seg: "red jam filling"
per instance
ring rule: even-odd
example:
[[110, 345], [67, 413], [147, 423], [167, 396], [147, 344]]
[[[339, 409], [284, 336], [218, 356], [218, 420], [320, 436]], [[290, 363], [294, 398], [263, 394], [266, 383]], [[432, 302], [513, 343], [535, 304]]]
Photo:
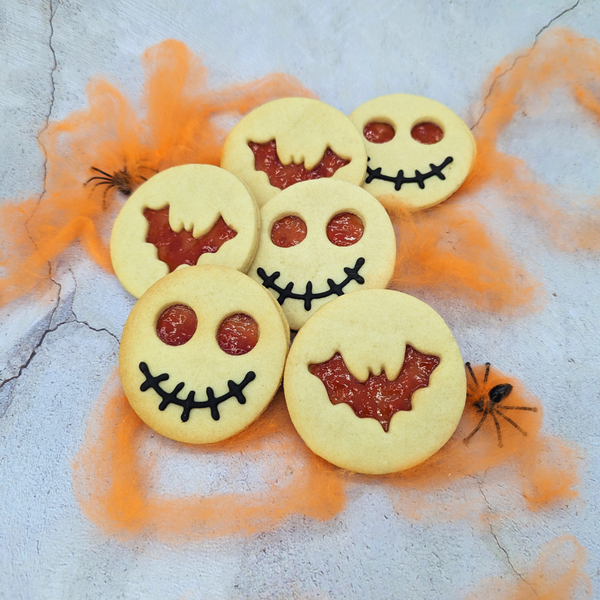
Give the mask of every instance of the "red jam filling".
[[368, 141], [372, 143], [381, 144], [388, 142], [393, 139], [395, 135], [395, 131], [393, 127], [387, 123], [371, 122], [366, 125], [363, 130], [363, 134], [365, 138]]
[[343, 247], [352, 245], [358, 242], [362, 237], [364, 230], [364, 226], [362, 220], [357, 215], [350, 213], [340, 213], [331, 219], [327, 226], [327, 236], [330, 242], [337, 246]]
[[255, 156], [255, 169], [267, 173], [271, 185], [282, 190], [298, 182], [333, 176], [337, 170], [347, 165], [350, 161], [341, 158], [328, 147], [325, 152], [321, 161], [311, 170], [307, 170], [303, 164], [292, 163], [284, 166], [278, 158], [275, 139], [263, 144], [252, 142], [248, 144]]
[[328, 362], [309, 365], [309, 371], [323, 382], [332, 404], [348, 403], [359, 418], [376, 418], [380, 423], [384, 431], [388, 431], [391, 418], [398, 411], [408, 411], [412, 409], [411, 400], [413, 394], [416, 390], [428, 386], [431, 373], [441, 363], [437, 356], [426, 355], [407, 345], [403, 367], [397, 379], [391, 382], [384, 372], [377, 376], [371, 374], [363, 384], [349, 372], [340, 354], [336, 353]]
[[305, 239], [307, 232], [307, 228], [305, 223], [300, 217], [294, 216], [287, 216], [274, 223], [271, 230], [271, 240], [276, 246], [285, 248], [297, 245]]
[[167, 264], [171, 273], [181, 264], [195, 265], [202, 254], [207, 253], [215, 253], [227, 241], [235, 237], [238, 233], [229, 227], [220, 216], [210, 231], [200, 238], [196, 238], [184, 228], [178, 233], [173, 231], [169, 224], [169, 206], [157, 211], [146, 207], [144, 214], [149, 223], [149, 227], [146, 242], [154, 244], [158, 251], [158, 258]]
[[259, 331], [257, 322], [251, 317], [243, 313], [239, 313], [226, 318], [219, 327], [217, 334], [217, 340], [220, 347], [225, 353], [236, 356], [245, 354], [249, 352], [256, 346], [259, 336]]
[[412, 138], [421, 143], [430, 145], [437, 143], [442, 140], [444, 134], [441, 128], [435, 124], [430, 122], [424, 122], [416, 125], [412, 128], [411, 133]]
[[173, 346], [178, 346], [184, 344], [190, 340], [194, 334], [197, 328], [197, 318], [195, 312], [189, 306], [182, 304], [176, 304], [164, 310], [157, 321], [156, 330], [158, 337], [166, 344]]

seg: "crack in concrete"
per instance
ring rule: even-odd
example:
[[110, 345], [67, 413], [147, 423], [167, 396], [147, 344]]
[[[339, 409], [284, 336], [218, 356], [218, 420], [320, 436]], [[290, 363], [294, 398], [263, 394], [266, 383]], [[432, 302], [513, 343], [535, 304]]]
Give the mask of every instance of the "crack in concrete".
[[[518, 572], [513, 564], [507, 551], [502, 545], [497, 535], [494, 530], [490, 519], [488, 522], [489, 530], [498, 548], [505, 556], [508, 564], [517, 577], [530, 587], [535, 594], [537, 598], [538, 594], [535, 588], [524, 578], [522, 574]], [[476, 479], [480, 493], [490, 513], [494, 512], [490, 503], [483, 489], [482, 482], [478, 479]]]
[[47, 130], [49, 126], [55, 101], [55, 91], [56, 89], [54, 75], [58, 67], [56, 52], [52, 44], [54, 35], [54, 25], [53, 21], [59, 2], [54, 6], [53, 0], [49, 0], [50, 13], [49, 20], [49, 25], [50, 31], [48, 39], [48, 44], [52, 57], [52, 66], [50, 72], [50, 101], [48, 110], [44, 118], [44, 124], [37, 137], [38, 143], [44, 156], [43, 169], [43, 186], [35, 207], [31, 214], [27, 219], [25, 223], [25, 228], [29, 237], [37, 249], [37, 244], [29, 232], [28, 225], [37, 210], [42, 199], [46, 193], [46, 184], [48, 172], [48, 153], [41, 139], [43, 135]]
[[[73, 316], [76, 323], [83, 325], [87, 327], [91, 330], [97, 332], [103, 332], [107, 333], [114, 338], [118, 345], [120, 344], [120, 340], [118, 336], [106, 328], [96, 328], [91, 325], [86, 321], [80, 320], [77, 315], [71, 307], [71, 312]], [[71, 267], [68, 267], [73, 279], [74, 287], [74, 294], [76, 294], [78, 290], [78, 282], [74, 272]]]
[[113, 333], [109, 330], [105, 328], [96, 328], [89, 324], [88, 322], [79, 320], [73, 311], [72, 312], [75, 318], [73, 322], [84, 326], [88, 328], [93, 331], [102, 333], [103, 331], [113, 337], [117, 344], [121, 344], [119, 338]]
[[55, 101], [55, 91], [56, 89], [54, 75], [58, 67], [56, 53], [52, 44], [54, 33], [54, 26], [53, 21], [58, 3], [56, 8], [54, 7], [53, 0], [49, 0], [50, 12], [49, 22], [50, 32], [48, 40], [48, 45], [52, 55], [52, 59], [53, 63], [50, 72], [50, 102], [47, 114], [46, 114], [43, 127], [38, 136], [38, 141], [44, 154], [44, 172], [43, 191], [40, 197], [40, 201], [46, 192], [47, 166], [47, 152], [44, 146], [41, 142], [41, 137], [48, 129]]
[[[79, 320], [77, 316], [71, 308], [72, 317], [58, 323], [54, 326], [50, 327], [56, 312], [59, 308], [61, 303], [62, 284], [54, 279], [50, 272], [47, 278], [51, 281], [58, 287], [58, 291], [56, 304], [53, 308], [47, 320], [47, 327], [34, 346], [26, 360], [20, 365], [17, 374], [0, 381], [0, 391], [9, 383], [18, 379], [31, 363], [41, 347], [47, 335], [56, 331], [61, 327], [68, 324], [74, 323], [82, 325], [95, 332], [109, 334], [119, 345], [120, 341], [114, 333], [105, 328], [98, 328], [94, 327], [85, 321]], [[0, 408], [1, 413], [0, 418], [10, 406], [11, 402], [9, 402], [4, 406]]]
[[51, 312], [47, 322], [47, 327], [34, 346], [31, 352], [25, 362], [21, 364], [16, 375], [7, 378], [0, 382], [0, 392], [6, 384], [19, 378], [23, 372], [29, 365], [37, 353], [47, 335], [55, 331], [66, 322], [59, 323], [54, 327], [49, 327], [52, 322], [54, 315], [60, 306], [61, 300], [62, 285], [53, 279], [50, 272], [47, 277], [58, 287], [57, 301]]
[[573, 10], [579, 5], [581, 0], [576, 0], [575, 4], [564, 10], [554, 17], [535, 34], [534, 41], [529, 50], [524, 54], [515, 58], [512, 64], [502, 73], [495, 77], [491, 84], [487, 94], [484, 99], [482, 112], [476, 123], [470, 128], [471, 131], [475, 129], [479, 124], [487, 111], [487, 102], [491, 95], [498, 81], [507, 74], [514, 69], [518, 61], [528, 57], [533, 51], [541, 34], [551, 26], [556, 21]]

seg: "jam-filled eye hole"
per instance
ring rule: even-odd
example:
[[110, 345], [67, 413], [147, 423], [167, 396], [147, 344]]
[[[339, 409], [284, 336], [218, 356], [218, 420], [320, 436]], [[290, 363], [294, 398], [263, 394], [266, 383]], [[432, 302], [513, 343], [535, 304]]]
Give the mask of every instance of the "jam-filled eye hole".
[[352, 245], [358, 242], [361, 238], [364, 232], [364, 226], [362, 220], [357, 215], [347, 212], [345, 213], [340, 213], [332, 218], [327, 225], [327, 236], [330, 242], [337, 246], [343, 247]]
[[187, 343], [193, 336], [197, 328], [197, 318], [195, 313], [192, 308], [184, 304], [177, 304], [169, 307], [162, 312], [158, 319], [156, 326], [156, 331], [159, 339], [169, 346], [178, 346]]
[[437, 143], [443, 139], [444, 133], [442, 129], [437, 125], [431, 122], [422, 122], [424, 123], [419, 123], [412, 128], [411, 133], [412, 138], [420, 143], [429, 145]]
[[387, 123], [377, 122], [371, 122], [366, 125], [363, 130], [363, 134], [365, 138], [368, 141], [372, 143], [381, 144], [391, 141], [395, 135], [395, 131], [393, 127]]
[[286, 216], [273, 224], [271, 231], [271, 240], [276, 246], [285, 248], [294, 246], [300, 244], [305, 238], [307, 234], [307, 228], [305, 223], [300, 217], [294, 216]]
[[221, 350], [230, 355], [237, 356], [245, 354], [249, 352], [256, 346], [259, 336], [259, 330], [257, 322], [247, 314], [242, 313], [238, 313], [228, 317], [222, 321], [217, 332], [217, 340]]

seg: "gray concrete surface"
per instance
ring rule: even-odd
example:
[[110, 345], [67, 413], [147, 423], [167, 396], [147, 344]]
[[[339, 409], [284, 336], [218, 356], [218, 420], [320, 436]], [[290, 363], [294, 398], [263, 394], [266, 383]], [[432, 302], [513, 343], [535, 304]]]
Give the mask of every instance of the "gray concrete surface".
[[[118, 339], [133, 301], [118, 283], [73, 247], [61, 257], [41, 299], [27, 296], [0, 309], [0, 598], [53, 598], [237, 598], [464, 598], [487, 576], [498, 576], [508, 583], [526, 579], [543, 544], [568, 531], [587, 549], [588, 562], [581, 566], [597, 585], [600, 568], [599, 535], [600, 447], [598, 406], [600, 383], [600, 286], [598, 254], [558, 252], [541, 234], [539, 226], [512, 210], [497, 193], [485, 198], [490, 221], [545, 287], [547, 301], [541, 312], [517, 319], [478, 314], [456, 302], [427, 298], [452, 326], [466, 359], [478, 364], [490, 360], [502, 371], [518, 376], [545, 406], [544, 431], [579, 444], [584, 454], [578, 500], [535, 513], [525, 507], [516, 483], [499, 471], [463, 480], [438, 494], [479, 499], [483, 525], [475, 528], [469, 520], [426, 523], [396, 513], [383, 487], [362, 482], [350, 486], [347, 510], [328, 522], [295, 517], [262, 534], [168, 543], [147, 536], [124, 542], [106, 536], [82, 514], [73, 495], [71, 462], [81, 444], [88, 415], [118, 359]], [[326, 102], [347, 113], [371, 97], [399, 91], [429, 96], [446, 103], [473, 126], [485, 109], [485, 78], [508, 53], [529, 48], [548, 26], [564, 26], [600, 41], [600, 5], [594, 0], [553, 0], [481, 2], [470, 0], [422, 2], [310, 1], [208, 2], [132, 0], [2, 1], [0, 10], [0, 199], [43, 194], [46, 163], [36, 140], [48, 123], [86, 106], [84, 90], [90, 76], [104, 72], [139, 98], [142, 75], [139, 57], [145, 48], [171, 36], [183, 41], [206, 62], [214, 85], [242, 82], [280, 70], [295, 76]], [[554, 184], [558, 167], [569, 171], [569, 185], [582, 193], [598, 192], [600, 151], [600, 128], [568, 101], [550, 108], [544, 119], [508, 129], [501, 143], [527, 160], [539, 176]], [[197, 494], [209, 478], [228, 465], [200, 465], [184, 464]]]

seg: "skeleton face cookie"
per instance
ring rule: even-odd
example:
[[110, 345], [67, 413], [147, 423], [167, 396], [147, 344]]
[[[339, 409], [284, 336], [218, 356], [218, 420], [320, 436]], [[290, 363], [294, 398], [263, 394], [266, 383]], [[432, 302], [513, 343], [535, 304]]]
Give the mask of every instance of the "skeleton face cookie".
[[285, 396], [291, 418], [299, 434], [312, 451], [337, 466], [362, 473], [381, 474], [403, 470], [419, 464], [441, 448], [456, 429], [464, 408], [466, 395], [466, 377], [461, 354], [452, 334], [440, 316], [426, 304], [406, 294], [390, 290], [366, 290], [336, 299], [318, 311], [298, 333], [290, 351], [284, 375]]
[[350, 119], [363, 136], [368, 155], [367, 174], [363, 187], [386, 204], [398, 204], [411, 210], [425, 209], [445, 200], [461, 186], [474, 164], [476, 152], [475, 141], [467, 125], [452, 111], [438, 102], [424, 97], [402, 94], [396, 94], [376, 98], [360, 106], [350, 115]]
[[261, 209], [261, 237], [256, 257], [248, 273], [271, 292], [280, 304], [292, 329], [299, 329], [318, 308], [337, 297], [364, 288], [384, 288], [390, 281], [394, 265], [396, 246], [394, 230], [386, 211], [376, 199], [362, 189], [354, 185], [329, 179], [304, 182], [283, 191]]
[[241, 120], [231, 131], [224, 145], [221, 166], [234, 174], [247, 184], [261, 207], [281, 190], [301, 181], [330, 177], [359, 185], [363, 182], [366, 165], [366, 152], [361, 138], [347, 117], [332, 107], [317, 100], [302, 98], [285, 98], [270, 102], [253, 111]]
[[200, 264], [218, 264], [246, 272], [252, 262], [258, 241], [258, 208], [244, 184], [227, 171], [211, 165], [189, 164], [168, 169], [156, 175], [139, 187], [124, 205], [113, 226], [110, 247], [112, 263], [118, 278], [127, 291], [139, 298], [154, 282], [171, 272], [184, 266]]
[[212, 265], [192, 267], [173, 272], [152, 286], [135, 305], [126, 323], [121, 340], [119, 366], [122, 385], [130, 404], [143, 421], [160, 434], [179, 441], [197, 444], [220, 441], [242, 431], [261, 414], [275, 394], [280, 383], [289, 343], [289, 328], [278, 305], [262, 287], [245, 275], [232, 269]]

